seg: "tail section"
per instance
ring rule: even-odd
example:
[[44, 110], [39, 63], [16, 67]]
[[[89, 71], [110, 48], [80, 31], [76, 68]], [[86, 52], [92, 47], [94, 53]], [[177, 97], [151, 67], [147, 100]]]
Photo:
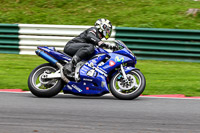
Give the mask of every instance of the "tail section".
[[[48, 55], [59, 61], [62, 61], [60, 60], [65, 61], [70, 61], [72, 57], [62, 52], [56, 51], [54, 47], [38, 47], [38, 50], [37, 51], [39, 50], [42, 51]], [[38, 54], [37, 53], [36, 51], [37, 56]]]

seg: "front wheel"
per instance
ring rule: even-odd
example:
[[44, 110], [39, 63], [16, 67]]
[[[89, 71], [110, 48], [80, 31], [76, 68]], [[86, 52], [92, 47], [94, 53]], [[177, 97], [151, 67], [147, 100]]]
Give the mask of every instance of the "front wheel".
[[123, 76], [120, 72], [114, 75], [111, 80], [110, 85], [110, 90], [111, 92], [116, 98], [124, 100], [131, 100], [136, 98], [140, 95], [141, 95], [144, 90], [146, 85], [146, 81], [144, 75], [138, 70], [132, 70], [131, 72], [127, 73], [127, 80], [124, 80]]
[[57, 95], [61, 90], [63, 86], [62, 80], [60, 79], [46, 79], [44, 78], [44, 74], [46, 73], [50, 74], [55, 72], [58, 70], [55, 67], [48, 63], [40, 65], [33, 70], [29, 76], [28, 81], [28, 85], [29, 89], [32, 93], [33, 94], [38, 97], [51, 97]]

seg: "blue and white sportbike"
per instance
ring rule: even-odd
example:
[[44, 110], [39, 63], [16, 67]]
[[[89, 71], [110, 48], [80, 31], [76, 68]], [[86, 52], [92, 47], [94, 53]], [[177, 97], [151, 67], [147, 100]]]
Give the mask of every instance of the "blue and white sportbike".
[[74, 77], [69, 78], [63, 72], [63, 66], [70, 61], [72, 57], [62, 52], [56, 51], [54, 47], [40, 47], [36, 50], [36, 54], [44, 59], [50, 63], [42, 64], [35, 68], [31, 73], [28, 79], [28, 86], [30, 90], [35, 96], [40, 97], [51, 97], [57, 95], [62, 89], [65, 94], [70, 94], [86, 96], [101, 96], [107, 93], [112, 93], [116, 98], [121, 99], [128, 100], [136, 98], [141, 95], [144, 90], [146, 85], [146, 81], [144, 76], [139, 69], [135, 68], [136, 62], [136, 58], [132, 52], [127, 47], [122, 41], [117, 40], [115, 43], [117, 47], [113, 52], [108, 52], [102, 48], [96, 47], [93, 55], [87, 59], [80, 61], [76, 66], [74, 72]]

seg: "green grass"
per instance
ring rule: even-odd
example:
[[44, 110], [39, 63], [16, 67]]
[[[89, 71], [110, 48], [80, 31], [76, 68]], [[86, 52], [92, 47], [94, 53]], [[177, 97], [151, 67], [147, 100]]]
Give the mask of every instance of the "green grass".
[[40, 64], [47, 62], [36, 56], [24, 55], [6, 54], [0, 54], [0, 88], [3, 89], [19, 89], [28, 90], [27, 82], [29, 74], [34, 68]]
[[137, 27], [160, 28], [166, 28], [189, 29], [200, 29], [200, 14], [195, 17], [186, 15], [186, 11], [190, 8], [200, 8], [200, 2], [191, 0], [89, 0], [91, 1], [85, 0], [0, 0], [0, 23], [16, 23], [39, 24], [53, 24], [76, 25], [93, 25], [95, 21], [99, 18], [106, 18], [110, 20], [115, 26]]
[[187, 96], [200, 96], [200, 73], [199, 69], [200, 67], [200, 63], [183, 62], [167, 61], [138, 61], [137, 67], [143, 72], [146, 78], [147, 84], [146, 90], [145, 90], [144, 94], [183, 94]]
[[[153, 61], [139, 60], [136, 66], [138, 68], [142, 71], [146, 78], [147, 83], [146, 88], [143, 94], [184, 94], [187, 96], [200, 96], [200, 82], [199, 78], [200, 74], [199, 67], [200, 69], [200, 63], [181, 62], [167, 61]], [[27, 81], [29, 75], [34, 68], [39, 65], [47, 62], [42, 59], [36, 56], [26, 55], [3, 54], [2, 54], [0, 54], [0, 89], [19, 89], [28, 90]]]

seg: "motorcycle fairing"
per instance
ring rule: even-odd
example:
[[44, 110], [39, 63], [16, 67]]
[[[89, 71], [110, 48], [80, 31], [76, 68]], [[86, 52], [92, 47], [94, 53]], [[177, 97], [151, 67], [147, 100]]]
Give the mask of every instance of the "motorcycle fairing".
[[125, 49], [122, 49], [118, 51], [117, 51], [112, 52], [118, 54], [131, 58], [129, 59], [133, 59], [131, 61], [131, 64], [135, 65], [137, 62], [136, 58], [131, 52], [124, 48]]
[[86, 78], [82, 78], [80, 82], [78, 82], [70, 81], [63, 89], [64, 93], [70, 93], [80, 95], [90, 95], [94, 96], [95, 95], [99, 95], [99, 96], [110, 92], [109, 91], [107, 84], [106, 77], [103, 75], [99, 73], [96, 73], [98, 74], [94, 77]]
[[105, 64], [101, 66], [99, 66], [99, 68], [105, 70], [103, 71], [107, 72], [107, 74], [111, 72], [113, 69], [118, 68], [121, 64], [133, 61], [128, 57], [126, 57], [120, 54], [112, 53], [110, 53], [108, 54], [110, 58], [106, 61], [108, 62], [105, 62]]
[[[79, 71], [80, 77], [80, 82], [78, 82], [70, 81], [63, 89], [64, 92], [67, 93], [71, 93], [79, 95], [102, 95], [106, 93], [109, 93], [109, 91], [107, 83], [107, 77], [109, 73], [110, 72], [121, 64], [132, 61], [131, 60], [131, 59], [122, 55], [117, 54], [113, 53], [108, 53], [110, 54], [104, 54], [90, 60], [81, 67]], [[98, 66], [98, 64], [106, 58], [108, 58], [105, 63], [101, 66]], [[90, 71], [94, 71], [92, 75], [88, 76], [88, 74]], [[114, 62], [113, 66], [110, 65], [111, 60], [112, 61]], [[128, 67], [126, 70], [128, 71], [132, 69]]]

